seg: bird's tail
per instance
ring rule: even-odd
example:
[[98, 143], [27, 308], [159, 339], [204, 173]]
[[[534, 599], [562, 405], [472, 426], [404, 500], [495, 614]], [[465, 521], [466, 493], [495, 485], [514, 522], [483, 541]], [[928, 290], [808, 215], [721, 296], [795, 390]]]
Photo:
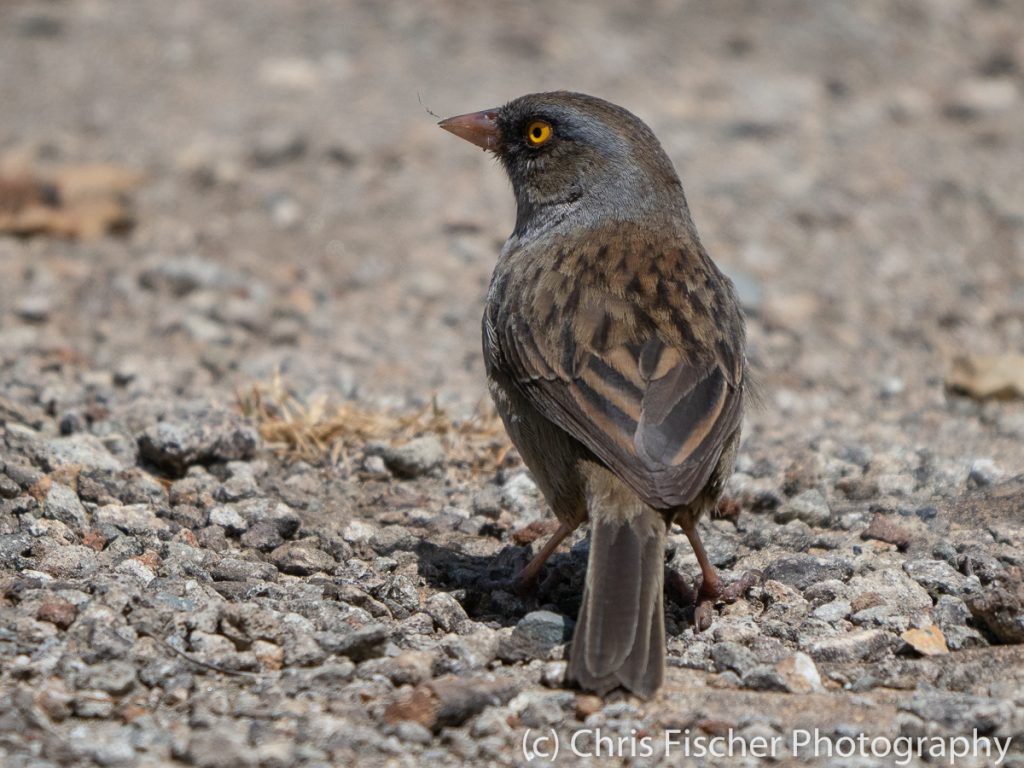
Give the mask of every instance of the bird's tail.
[[567, 678], [581, 687], [602, 694], [620, 685], [643, 698], [650, 698], [663, 683], [665, 663], [665, 638], [663, 597], [664, 555], [667, 527], [662, 515], [634, 498], [625, 515], [614, 502], [610, 508], [590, 510], [591, 544], [583, 598], [570, 653]]

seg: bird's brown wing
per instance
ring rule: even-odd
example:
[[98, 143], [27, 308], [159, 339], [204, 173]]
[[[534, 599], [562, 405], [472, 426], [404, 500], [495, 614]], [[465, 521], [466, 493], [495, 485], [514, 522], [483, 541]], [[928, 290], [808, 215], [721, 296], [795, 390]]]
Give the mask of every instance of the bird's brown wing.
[[554, 246], [553, 268], [531, 280], [509, 279], [504, 311], [489, 317], [486, 341], [501, 368], [539, 411], [582, 443], [652, 506], [664, 509], [691, 503], [704, 488], [721, 455], [724, 443], [740, 424], [743, 366], [743, 327], [730, 285], [697, 246], [656, 249], [642, 239], [617, 233], [612, 245], [592, 249]]

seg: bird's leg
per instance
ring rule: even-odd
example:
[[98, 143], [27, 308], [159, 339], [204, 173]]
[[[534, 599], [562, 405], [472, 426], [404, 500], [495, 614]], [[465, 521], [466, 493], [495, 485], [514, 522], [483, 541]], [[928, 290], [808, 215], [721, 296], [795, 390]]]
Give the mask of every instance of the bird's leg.
[[543, 547], [519, 573], [513, 580], [513, 588], [518, 595], [522, 596], [531, 592], [535, 589], [537, 579], [545, 563], [567, 536], [571, 533], [574, 529], [561, 522], [559, 527], [548, 540]]
[[694, 624], [697, 632], [708, 629], [711, 625], [713, 606], [717, 602], [733, 603], [752, 586], [757, 582], [757, 575], [751, 572], [744, 573], [740, 579], [727, 587], [723, 586], [721, 579], [708, 557], [698, 533], [696, 519], [691, 519], [681, 525], [690, 543], [702, 572], [702, 582], [695, 601]]

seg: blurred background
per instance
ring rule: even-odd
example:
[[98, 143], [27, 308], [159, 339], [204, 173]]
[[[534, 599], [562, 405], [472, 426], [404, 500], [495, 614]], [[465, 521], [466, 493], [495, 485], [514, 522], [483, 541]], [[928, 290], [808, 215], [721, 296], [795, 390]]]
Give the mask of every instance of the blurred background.
[[[489, 157], [435, 128], [436, 118], [494, 106], [527, 92], [557, 88], [585, 91], [624, 105], [652, 125], [681, 174], [700, 231], [711, 254], [737, 282], [751, 321], [751, 355], [763, 372], [773, 410], [825, 422], [833, 409], [947, 408], [943, 383], [953, 357], [968, 352], [998, 355], [1024, 347], [1024, 4], [1008, 1], [648, 0], [634, 3], [330, 2], [115, 2], [111, 0], [9, 0], [0, 6], [0, 149], [6, 178], [51, 180], [84, 164], [111, 166], [115, 197], [128, 203], [101, 237], [102, 222], [0, 240], [0, 329], [9, 361], [25, 350], [67, 348], [96, 368], [144, 378], [149, 390], [194, 394], [269, 377], [278, 369], [299, 392], [321, 391], [393, 405], [437, 399], [457, 409], [471, 409], [485, 396], [479, 350], [479, 311], [491, 266], [514, 218], [513, 200], [503, 174]], [[1024, 429], [1011, 407], [1009, 430]]]
[[[0, 761], [4, 766], [189, 764], [198, 766], [519, 764], [521, 728], [591, 723], [633, 736], [670, 727], [772, 738], [799, 724], [835, 735], [1001, 735], [1024, 745], [1024, 580], [1024, 2], [1017, 0], [638, 0], [622, 3], [319, 0], [0, 0]], [[438, 118], [497, 106], [524, 93], [564, 87], [620, 103], [649, 123], [676, 165], [707, 251], [735, 281], [748, 319], [749, 355], [765, 398], [745, 415], [744, 440], [719, 519], [701, 522], [709, 557], [727, 580], [761, 570], [766, 582], [717, 615], [712, 632], [694, 635], [685, 599], [667, 599], [669, 677], [661, 699], [639, 706], [560, 690], [559, 649], [578, 610], [587, 544], [552, 557], [537, 606], [494, 586], [556, 525], [489, 407], [480, 350], [480, 315], [490, 272], [515, 218], [511, 189], [493, 158], [436, 127]], [[667, 562], [688, 580], [698, 569], [683, 535], [672, 534]], [[461, 708], [423, 688], [451, 671]], [[401, 701], [412, 684], [425, 711], [403, 720]]]

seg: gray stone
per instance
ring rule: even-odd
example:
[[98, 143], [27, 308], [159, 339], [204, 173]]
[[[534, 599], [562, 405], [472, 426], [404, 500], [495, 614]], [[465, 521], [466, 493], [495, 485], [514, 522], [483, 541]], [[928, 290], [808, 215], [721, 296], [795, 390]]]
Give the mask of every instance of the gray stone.
[[210, 510], [208, 520], [210, 524], [222, 526], [229, 533], [239, 535], [243, 533], [248, 529], [249, 525], [245, 519], [234, 507], [226, 505], [219, 505]]
[[475, 631], [460, 636], [454, 635], [448, 635], [443, 638], [440, 645], [449, 658], [449, 663], [453, 672], [461, 674], [468, 671], [484, 668], [497, 658], [499, 645], [504, 638], [501, 633], [483, 625], [477, 625]]
[[786, 681], [780, 673], [771, 665], [759, 664], [750, 669], [741, 678], [743, 686], [752, 690], [775, 691], [788, 691]]
[[562, 723], [565, 719], [567, 714], [575, 710], [576, 698], [574, 692], [561, 690], [552, 692], [540, 691], [526, 691], [515, 696], [508, 704], [509, 709], [518, 716], [522, 725], [528, 728], [542, 728]]
[[288, 666], [313, 666], [321, 663], [328, 657], [328, 652], [318, 641], [312, 623], [297, 614], [288, 614], [284, 618], [280, 635], [281, 643], [284, 650], [284, 663]]
[[403, 742], [418, 744], [429, 744], [434, 740], [431, 731], [418, 723], [407, 720], [402, 720], [395, 727], [395, 734]]
[[169, 525], [167, 521], [158, 517], [154, 509], [145, 504], [121, 505], [108, 505], [101, 507], [94, 512], [93, 521], [96, 527], [107, 525], [115, 527], [130, 534], [141, 534], [152, 533], [169, 530]]
[[859, 661], [875, 661], [887, 654], [897, 641], [894, 636], [882, 630], [873, 629], [854, 631], [841, 636], [801, 641], [801, 647], [814, 661], [840, 663]]
[[328, 632], [321, 632], [316, 634], [316, 640], [328, 653], [346, 656], [352, 660], [358, 662], [379, 654], [383, 643], [389, 638], [390, 632], [387, 626], [379, 624], [367, 626], [344, 633]]
[[356, 666], [349, 658], [338, 661], [325, 662], [310, 670], [312, 677], [319, 685], [330, 686], [347, 683], [355, 676]]
[[801, 520], [811, 526], [820, 527], [827, 526], [831, 518], [831, 511], [825, 499], [817, 489], [811, 489], [803, 492], [783, 504], [774, 516], [775, 522], [786, 523], [796, 519]]
[[277, 528], [280, 535], [286, 539], [293, 537], [301, 527], [301, 519], [295, 511], [286, 504], [275, 501], [269, 498], [259, 498], [243, 500], [233, 505], [249, 525], [265, 521], [272, 522]]
[[337, 564], [332, 556], [318, 547], [315, 539], [303, 539], [303, 540], [285, 543], [273, 550], [269, 556], [272, 563], [283, 573], [303, 576], [322, 571], [331, 572]]
[[567, 662], [560, 660], [549, 662], [544, 665], [543, 671], [541, 677], [542, 684], [550, 688], [560, 688], [565, 684], [565, 680], [567, 669]]
[[5, 474], [0, 474], [0, 498], [5, 499], [12, 499], [19, 495], [21, 491], [21, 489], [15, 481]]
[[79, 467], [83, 471], [96, 470], [106, 472], [117, 472], [125, 467], [115, 456], [111, 454], [100, 440], [91, 434], [81, 433], [49, 440], [45, 444], [45, 465], [49, 472], [61, 467]]
[[134, 687], [136, 679], [136, 670], [134, 664], [124, 661], [117, 660], [98, 663], [78, 673], [78, 687], [94, 688], [111, 694], [118, 695], [124, 694]]
[[419, 610], [420, 593], [417, 583], [401, 574], [390, 578], [376, 596], [388, 607], [394, 617], [403, 620]]
[[992, 459], [982, 458], [973, 461], [970, 468], [968, 476], [968, 483], [975, 487], [987, 487], [1000, 480], [1005, 475]]
[[949, 626], [942, 630], [946, 641], [947, 647], [952, 651], [965, 650], [963, 649], [985, 647], [990, 644], [981, 633], [973, 627], [967, 626]]
[[913, 713], [927, 721], [938, 723], [958, 733], [970, 733], [974, 728], [983, 733], [992, 733], [1002, 729], [1008, 723], [1013, 721], [1017, 705], [1013, 701], [1007, 700], [998, 701], [990, 698], [942, 691], [922, 691], [913, 694], [899, 704], [900, 708]]
[[860, 611], [868, 604], [884, 604], [905, 612], [923, 611], [932, 607], [932, 600], [927, 590], [909, 576], [905, 570], [894, 568], [880, 568], [853, 576], [848, 583], [848, 594], [855, 611]]
[[536, 658], [546, 659], [551, 650], [571, 639], [574, 623], [572, 619], [549, 611], [543, 610], [529, 613], [519, 621], [509, 636], [501, 641], [498, 654], [503, 660], [511, 662], [532, 660]]
[[850, 621], [854, 624], [861, 627], [877, 627], [899, 634], [911, 627], [911, 617], [907, 615], [906, 609], [886, 604], [881, 604], [869, 607], [856, 612], [850, 617]]
[[1014, 644], [1024, 643], [1024, 584], [1017, 582], [1012, 588], [1001, 585], [993, 585], [980, 594], [973, 594], [966, 598], [966, 604], [976, 622], [984, 625], [1001, 643]]
[[503, 509], [500, 489], [494, 485], [488, 485], [478, 491], [473, 497], [471, 504], [473, 513], [491, 519], [498, 519]]
[[912, 560], [903, 563], [903, 570], [913, 579], [923, 587], [934, 597], [944, 594], [959, 596], [980, 591], [981, 587], [979, 579], [975, 576], [967, 577], [957, 571], [946, 562], [938, 560]]
[[142, 457], [165, 470], [182, 475], [190, 465], [251, 458], [260, 443], [258, 432], [239, 415], [229, 411], [206, 408], [196, 409], [179, 409], [165, 420], [148, 428], [137, 436], [138, 447]]
[[427, 474], [441, 466], [445, 460], [445, 450], [439, 438], [434, 435], [426, 435], [412, 440], [400, 446], [386, 448], [383, 455], [384, 460], [389, 469], [397, 476], [407, 478], [414, 478]]
[[234, 652], [235, 646], [229, 638], [219, 634], [194, 629], [189, 636], [189, 649], [194, 652], [209, 655], [225, 654]]
[[114, 701], [109, 693], [99, 690], [81, 690], [76, 693], [73, 702], [73, 710], [78, 717], [87, 718], [107, 719], [112, 716], [114, 709]]
[[199, 768], [257, 768], [257, 754], [250, 744], [248, 738], [248, 729], [239, 727], [239, 723], [231, 721], [216, 724], [212, 729], [193, 729], [188, 744], [188, 761]]
[[742, 677], [759, 663], [755, 654], [747, 648], [735, 642], [718, 642], [711, 647], [711, 657], [717, 671], [722, 672], [728, 670], [732, 670]]
[[342, 538], [346, 541], [354, 544], [367, 543], [379, 532], [379, 528], [369, 521], [354, 519], [348, 523], [342, 531]]
[[384, 476], [388, 475], [388, 470], [383, 458], [379, 455], [374, 454], [365, 457], [363, 461], [363, 471], [372, 475], [379, 475]]
[[106, 733], [101, 740], [91, 746], [91, 753], [94, 760], [101, 766], [133, 766], [138, 764], [136, 752], [132, 742], [132, 736], [123, 730], [122, 732]]
[[371, 547], [379, 553], [386, 555], [400, 550], [413, 551], [421, 542], [421, 538], [404, 526], [398, 525], [390, 525], [376, 531], [370, 541]]
[[964, 626], [972, 615], [963, 599], [949, 595], [942, 595], [937, 600], [932, 610], [932, 616], [936, 624], [943, 630], [955, 626]]
[[85, 510], [74, 490], [67, 486], [59, 483], [52, 483], [46, 495], [42, 509], [43, 516], [50, 519], [58, 520], [76, 530], [82, 531], [86, 521]]
[[151, 476], [135, 467], [125, 470], [110, 472], [103, 470], [85, 470], [78, 475], [78, 493], [83, 502], [89, 502], [98, 506], [120, 503], [129, 504], [144, 503], [166, 508], [168, 498], [168, 494], [161, 484]]
[[799, 651], [782, 659], [775, 666], [775, 671], [781, 676], [786, 690], [792, 693], [801, 694], [825, 691], [820, 676], [813, 660], [806, 654]]
[[820, 558], [809, 554], [797, 553], [780, 557], [768, 564], [764, 571], [765, 580], [774, 580], [803, 591], [817, 582], [833, 579], [845, 581], [853, 574], [853, 567], [849, 562], [834, 557]]
[[209, 568], [210, 577], [217, 581], [244, 581], [248, 580], [269, 581], [275, 581], [278, 577], [278, 570], [271, 563], [249, 561], [230, 557], [223, 557]]
[[440, 629], [446, 632], [458, 631], [468, 621], [468, 617], [464, 609], [457, 599], [447, 592], [439, 592], [430, 596], [424, 603], [424, 608]]
[[85, 578], [95, 573], [99, 565], [97, 553], [92, 548], [76, 545], [56, 546], [48, 550], [38, 561], [38, 570], [60, 578]]
[[363, 662], [358, 666], [357, 675], [361, 678], [368, 679], [376, 674], [385, 677], [396, 687], [404, 685], [416, 685], [433, 678], [434, 658], [432, 653], [421, 651], [408, 651], [393, 657], [383, 657], [370, 659]]
[[262, 520], [249, 527], [242, 535], [240, 541], [244, 546], [254, 548], [264, 552], [269, 552], [286, 542], [281, 534], [277, 523], [270, 520]]
[[[4, 467], [4, 474], [17, 484], [23, 490], [27, 490], [41, 481], [46, 474], [33, 466], [22, 461], [14, 461], [13, 457], [5, 462]], [[0, 407], [4, 401], [0, 399]]]
[[115, 574], [134, 583], [143, 588], [149, 585], [156, 577], [155, 573], [148, 567], [137, 559], [132, 558], [128, 558], [119, 563], [113, 570]]
[[847, 617], [851, 611], [851, 604], [848, 600], [838, 599], [822, 605], [812, 611], [812, 616], [826, 622], [833, 624]]
[[501, 487], [500, 492], [502, 505], [517, 515], [518, 522], [525, 524], [542, 517], [546, 512], [544, 503], [540, 492], [532, 478], [527, 472], [523, 471], [511, 476]]
[[233, 502], [257, 496], [261, 493], [258, 483], [254, 477], [248, 476], [239, 476], [227, 479], [215, 492], [215, 497], [218, 501], [225, 502]]

